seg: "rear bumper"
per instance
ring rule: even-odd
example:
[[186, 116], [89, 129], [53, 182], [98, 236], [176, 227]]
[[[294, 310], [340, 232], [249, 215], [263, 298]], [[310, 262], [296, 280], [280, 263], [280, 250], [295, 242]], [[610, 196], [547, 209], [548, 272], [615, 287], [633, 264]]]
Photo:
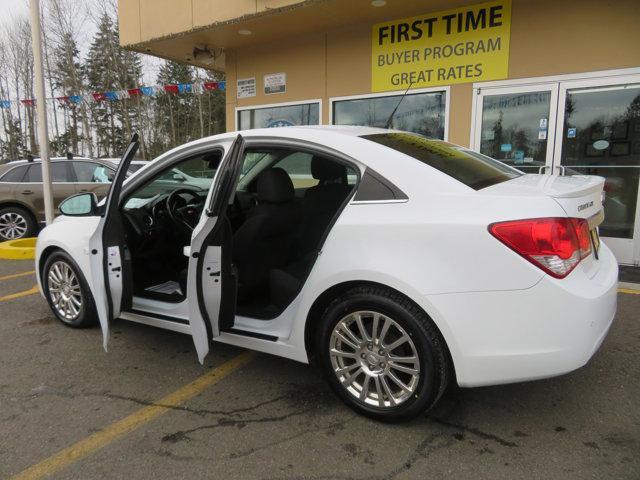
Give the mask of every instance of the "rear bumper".
[[603, 243], [597, 264], [591, 263], [590, 270], [578, 267], [566, 279], [558, 280], [546, 275], [534, 287], [524, 290], [461, 293], [429, 296], [429, 300], [447, 325], [454, 345], [450, 345], [459, 386], [468, 387], [501, 384], [552, 377], [572, 371], [585, 365], [601, 345], [611, 325], [616, 312], [618, 265], [611, 251]]

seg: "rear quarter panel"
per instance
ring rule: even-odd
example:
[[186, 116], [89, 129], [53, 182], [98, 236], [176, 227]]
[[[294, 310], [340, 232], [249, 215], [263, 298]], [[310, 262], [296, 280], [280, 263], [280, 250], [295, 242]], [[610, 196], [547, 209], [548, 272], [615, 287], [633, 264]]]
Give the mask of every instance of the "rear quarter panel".
[[[523, 198], [483, 195], [469, 189], [463, 193], [432, 193], [427, 189], [419, 192], [397, 184], [410, 197], [406, 203], [359, 204], [355, 201], [348, 205], [330, 232], [301, 294], [296, 317], [304, 318], [318, 296], [336, 284], [352, 281], [369, 281], [388, 286], [406, 295], [419, 305], [434, 321], [444, 336], [455, 362], [461, 355], [457, 342], [448, 325], [445, 315], [436, 308], [430, 297], [449, 293], [522, 290], [531, 288], [543, 278], [543, 273], [490, 235], [487, 228], [493, 222], [510, 219], [565, 215], [560, 206], [549, 197]], [[294, 323], [290, 342], [304, 346], [304, 321]]]

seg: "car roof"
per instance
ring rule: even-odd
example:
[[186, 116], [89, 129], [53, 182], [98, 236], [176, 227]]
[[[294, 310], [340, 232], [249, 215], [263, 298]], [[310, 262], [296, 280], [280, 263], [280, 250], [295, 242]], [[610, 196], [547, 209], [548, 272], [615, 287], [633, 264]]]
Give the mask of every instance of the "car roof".
[[[71, 160], [65, 157], [51, 157], [49, 161], [64, 161], [75, 160], [92, 161], [102, 163], [106, 162], [111, 163], [106, 159], [98, 159], [78, 156], [74, 156]], [[31, 163], [41, 163], [41, 158], [35, 158], [32, 160], [24, 160], [26, 159], [14, 160], [1, 165], [3, 166], [13, 166]]]

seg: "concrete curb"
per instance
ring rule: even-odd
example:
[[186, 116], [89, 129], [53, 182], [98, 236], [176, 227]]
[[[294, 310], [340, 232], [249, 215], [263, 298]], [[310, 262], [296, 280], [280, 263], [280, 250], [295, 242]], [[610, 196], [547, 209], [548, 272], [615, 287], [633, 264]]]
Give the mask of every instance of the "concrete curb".
[[26, 238], [7, 241], [0, 243], [0, 259], [8, 259], [21, 260], [34, 259], [35, 255], [36, 237], [32, 238]]

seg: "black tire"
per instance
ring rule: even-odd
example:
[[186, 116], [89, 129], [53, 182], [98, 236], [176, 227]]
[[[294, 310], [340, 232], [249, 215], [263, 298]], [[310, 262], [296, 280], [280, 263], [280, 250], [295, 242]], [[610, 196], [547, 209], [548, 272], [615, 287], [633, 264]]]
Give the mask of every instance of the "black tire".
[[[45, 296], [50, 307], [55, 316], [66, 326], [74, 328], [84, 328], [92, 326], [98, 323], [98, 316], [94, 300], [86, 280], [76, 262], [66, 253], [62, 251], [55, 251], [47, 257], [42, 272], [42, 283]], [[73, 273], [77, 279], [81, 298], [81, 303], [78, 314], [72, 318], [67, 318], [60, 313], [54, 302], [53, 294], [50, 289], [50, 281], [49, 272], [56, 264], [60, 265], [60, 263], [67, 265]]]
[[[36, 236], [38, 229], [38, 225], [33, 215], [25, 208], [17, 206], [9, 206], [0, 209], [0, 241], [14, 240], [24, 238]], [[10, 230], [6, 228], [7, 221], [14, 225], [20, 230], [20, 234], [17, 234], [15, 229]]]
[[[451, 378], [452, 370], [444, 340], [439, 332], [428, 316], [409, 299], [393, 291], [380, 287], [358, 287], [347, 292], [332, 302], [323, 313], [317, 338], [316, 353], [324, 374], [337, 395], [354, 410], [369, 417], [383, 421], [396, 421], [410, 419], [432, 408], [446, 390]], [[401, 348], [414, 348], [417, 353], [420, 373], [417, 380], [412, 380], [414, 389], [400, 404], [381, 407], [372, 405], [363, 401], [343, 385], [334, 369], [330, 352], [333, 331], [338, 323], [355, 312], [376, 312], [392, 320], [404, 330], [413, 344], [401, 345]], [[371, 384], [364, 371], [358, 375], [363, 375], [361, 383]], [[387, 372], [393, 359], [387, 358]], [[374, 386], [379, 386], [378, 380], [371, 377]], [[359, 360], [360, 357], [352, 361], [363, 363], [370, 360]], [[383, 392], [382, 400], [389, 399], [388, 395]], [[370, 333], [373, 327], [365, 327]], [[362, 384], [360, 391], [365, 390]], [[391, 355], [393, 349], [386, 354]], [[381, 398], [373, 392], [377, 399]], [[368, 402], [375, 401], [369, 398]]]

